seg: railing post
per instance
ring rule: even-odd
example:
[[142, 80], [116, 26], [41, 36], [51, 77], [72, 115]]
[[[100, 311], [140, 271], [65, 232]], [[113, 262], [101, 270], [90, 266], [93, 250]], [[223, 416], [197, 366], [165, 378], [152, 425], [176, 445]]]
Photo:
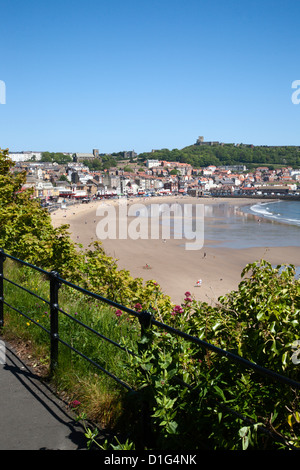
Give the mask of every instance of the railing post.
[[149, 333], [149, 332], [151, 325], [152, 320], [154, 317], [154, 315], [149, 311], [142, 311], [139, 316], [139, 320], [141, 327], [141, 334], [142, 336], [150, 334]]
[[51, 335], [50, 354], [50, 364], [51, 372], [53, 372], [58, 363], [58, 345], [59, 341], [58, 330], [58, 291], [61, 285], [58, 278], [59, 274], [55, 271], [51, 271], [50, 276], [50, 331]]
[[139, 320], [141, 327], [141, 341], [139, 344], [139, 350], [140, 352], [144, 351], [148, 348], [148, 344], [151, 340], [152, 336], [151, 325], [152, 320], [154, 317], [153, 313], [149, 311], [142, 311], [139, 316]]
[[4, 297], [4, 285], [3, 280], [4, 274], [3, 269], [3, 265], [6, 258], [3, 248], [0, 248], [0, 327], [1, 329], [4, 325], [4, 303], [3, 305]]

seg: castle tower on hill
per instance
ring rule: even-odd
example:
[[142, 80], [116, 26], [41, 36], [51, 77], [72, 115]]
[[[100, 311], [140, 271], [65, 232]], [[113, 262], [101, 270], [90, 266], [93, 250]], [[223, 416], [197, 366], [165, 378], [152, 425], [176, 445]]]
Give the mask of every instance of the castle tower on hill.
[[209, 141], [205, 142], [203, 136], [199, 136], [195, 144], [196, 145], [206, 145], [211, 146], [216, 145], [220, 145], [220, 142], [216, 141]]

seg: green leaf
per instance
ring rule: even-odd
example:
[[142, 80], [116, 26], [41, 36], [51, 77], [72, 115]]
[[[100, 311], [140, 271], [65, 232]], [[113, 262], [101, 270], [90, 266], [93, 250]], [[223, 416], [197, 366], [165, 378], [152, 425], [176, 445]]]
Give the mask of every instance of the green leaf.
[[176, 434], [177, 429], [178, 427], [178, 423], [174, 421], [170, 421], [172, 422], [169, 422], [166, 428], [168, 433], [171, 434]]
[[219, 395], [225, 402], [226, 400], [226, 399], [222, 389], [218, 386], [216, 386], [215, 384], [214, 389], [217, 393], [217, 395]]
[[273, 340], [272, 344], [271, 349], [275, 354], [278, 354], [278, 352], [276, 340]]
[[262, 310], [257, 314], [256, 318], [258, 318], [256, 319], [260, 321], [261, 320], [265, 317], [265, 312], [266, 311]]
[[221, 322], [217, 322], [217, 323], [213, 325], [212, 330], [215, 331], [220, 327], [224, 326], [223, 325]]
[[289, 356], [288, 352], [286, 351], [282, 356], [282, 362], [283, 366], [286, 366], [287, 364], [287, 359]]

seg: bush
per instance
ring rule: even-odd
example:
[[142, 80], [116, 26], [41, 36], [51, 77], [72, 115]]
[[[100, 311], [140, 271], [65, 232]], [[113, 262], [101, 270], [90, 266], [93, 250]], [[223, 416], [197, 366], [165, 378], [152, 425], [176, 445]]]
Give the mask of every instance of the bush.
[[[141, 341], [142, 358], [131, 358], [131, 365], [135, 368], [139, 390], [150, 406], [152, 430], [152, 447], [170, 450], [212, 449], [216, 450], [227, 449], [234, 450], [251, 447], [261, 449], [277, 449], [286, 444], [300, 448], [300, 435], [299, 392], [291, 387], [268, 379], [217, 354], [183, 339], [152, 328]], [[300, 301], [300, 281], [295, 279], [295, 270], [293, 266], [272, 268], [270, 264], [262, 260], [247, 266], [241, 275], [251, 274], [240, 283], [238, 290], [220, 298], [218, 308], [194, 301], [187, 292], [183, 303], [174, 307], [165, 318], [167, 324], [218, 347], [239, 355], [249, 360], [300, 382], [300, 366], [292, 361], [294, 341], [299, 339]]]

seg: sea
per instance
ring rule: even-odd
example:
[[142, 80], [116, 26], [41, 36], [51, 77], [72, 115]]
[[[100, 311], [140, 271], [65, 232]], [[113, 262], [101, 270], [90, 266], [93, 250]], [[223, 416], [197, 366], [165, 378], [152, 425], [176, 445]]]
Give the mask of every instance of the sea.
[[[213, 204], [206, 204], [203, 200], [204, 212], [203, 217], [204, 237], [204, 241], [208, 241], [213, 242], [213, 246], [218, 247], [240, 248], [263, 247], [278, 247], [291, 246], [300, 247], [300, 200], [291, 201], [277, 200], [269, 202], [259, 202], [249, 199], [249, 204], [235, 204], [233, 200], [229, 199], [219, 203], [215, 200]], [[150, 217], [150, 206], [146, 206], [143, 211], [138, 210], [137, 214]], [[162, 215], [164, 211], [164, 204], [159, 207]], [[196, 216], [193, 212], [192, 217], [195, 225]], [[181, 208], [178, 214], [184, 214], [183, 208]], [[183, 206], [184, 202], [179, 202], [177, 206]], [[169, 218], [165, 223], [170, 223]]]
[[[255, 247], [300, 247], [300, 201], [285, 200], [266, 202], [254, 202], [243, 206], [231, 204], [229, 199], [228, 203], [211, 205], [205, 206], [204, 227], [204, 237], [205, 241], [213, 242], [213, 246], [239, 249]], [[300, 251], [295, 252], [296, 277], [298, 278], [300, 274]]]
[[219, 246], [235, 248], [295, 246], [300, 247], [300, 201], [289, 201], [255, 202], [241, 206], [239, 205], [231, 204], [229, 199], [228, 203], [205, 205], [204, 226], [205, 240], [212, 240], [216, 242], [214, 246]]
[[300, 227], [300, 201], [290, 201], [279, 200], [281, 201], [268, 202], [250, 205], [248, 209], [247, 207], [248, 212], [259, 216], [263, 217], [268, 220], [277, 221], [281, 223], [292, 225], [296, 225]]

